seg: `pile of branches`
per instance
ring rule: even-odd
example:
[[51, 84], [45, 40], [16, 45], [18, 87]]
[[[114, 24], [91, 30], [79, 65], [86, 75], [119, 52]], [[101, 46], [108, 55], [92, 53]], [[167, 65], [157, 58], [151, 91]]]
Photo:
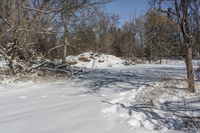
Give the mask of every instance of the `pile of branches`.
[[21, 77], [25, 75], [27, 76], [30, 75], [36, 75], [41, 77], [50, 76], [52, 77], [50, 78], [57, 77], [68, 77], [85, 74], [87, 72], [86, 69], [69, 65], [70, 64], [64, 64], [46, 59], [42, 59], [38, 60], [32, 60], [28, 62], [25, 63], [25, 62], [17, 60], [13, 60], [13, 68], [15, 72], [15, 75], [10, 75], [10, 70], [8, 65], [9, 65], [7, 60], [1, 62], [5, 62], [4, 67], [0, 69], [1, 76], [5, 77], [6, 75], [7, 77], [14, 76]]
[[38, 61], [31, 61], [30, 64], [32, 64], [31, 67], [29, 67], [23, 71], [21, 72], [24, 73], [35, 73], [40, 72], [40, 73], [42, 72], [41, 76], [42, 75], [50, 75], [48, 74], [52, 75], [53, 73], [53, 75], [57, 74], [55, 75], [65, 77], [70, 77], [74, 75], [80, 75], [85, 73], [86, 72], [83, 68], [72, 66], [68, 64], [64, 64], [56, 62], [51, 61], [46, 59], [44, 60], [45, 59]]
[[182, 122], [181, 127], [184, 129], [195, 129], [200, 130], [200, 117], [198, 116], [193, 116], [185, 114], [179, 112], [177, 115], [177, 113], [173, 113], [174, 116], [178, 116], [177, 117], [182, 119]]

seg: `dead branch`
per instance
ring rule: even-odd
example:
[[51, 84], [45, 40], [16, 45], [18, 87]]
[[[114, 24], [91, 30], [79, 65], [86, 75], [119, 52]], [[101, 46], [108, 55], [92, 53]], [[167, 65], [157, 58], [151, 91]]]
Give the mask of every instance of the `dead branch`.
[[9, 28], [13, 28], [12, 27], [8, 21], [0, 14], [0, 16], [4, 22], [8, 25]]

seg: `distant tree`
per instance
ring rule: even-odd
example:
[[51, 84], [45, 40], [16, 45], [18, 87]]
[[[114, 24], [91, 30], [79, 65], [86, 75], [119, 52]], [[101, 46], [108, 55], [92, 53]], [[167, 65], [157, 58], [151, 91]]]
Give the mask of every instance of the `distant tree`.
[[77, 31], [76, 36], [77, 40], [72, 42], [75, 43], [72, 45], [76, 47], [75, 52], [76, 50], [79, 54], [86, 51], [95, 51], [96, 49], [96, 34], [93, 28], [94, 27], [88, 26], [80, 26]]
[[149, 56], [149, 60], [150, 62], [153, 57], [156, 61], [158, 57], [159, 59], [160, 57], [160, 64], [163, 56], [164, 57], [178, 55], [179, 49], [177, 46], [178, 40], [177, 42], [178, 32], [178, 28], [176, 22], [175, 22], [171, 19], [165, 15], [164, 15], [159, 12], [155, 10], [152, 10], [148, 12], [146, 16], [146, 21], [144, 25], [145, 34], [146, 38], [146, 48], [149, 49], [149, 53], [147, 53]]
[[[109, 0], [76, 0], [72, 1], [70, 0], [67, 0], [63, 1], [59, 1], [61, 6], [60, 10], [59, 11], [61, 14], [61, 19], [63, 26], [64, 33], [63, 36], [64, 40], [63, 51], [63, 57], [62, 62], [65, 63], [65, 58], [67, 55], [67, 46], [70, 45], [69, 34], [70, 23], [71, 21], [75, 16], [75, 19], [78, 15], [80, 13], [84, 10], [92, 10], [96, 11], [95, 9], [100, 5], [106, 4], [107, 3], [111, 1]], [[88, 14], [87, 18], [89, 16]]]

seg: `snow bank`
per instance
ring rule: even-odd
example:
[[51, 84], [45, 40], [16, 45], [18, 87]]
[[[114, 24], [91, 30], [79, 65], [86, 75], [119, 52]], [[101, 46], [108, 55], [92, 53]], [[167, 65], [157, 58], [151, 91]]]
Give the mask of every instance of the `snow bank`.
[[119, 97], [115, 99], [114, 99], [109, 102], [107, 102], [113, 106], [108, 107], [101, 111], [106, 114], [108, 115], [106, 116], [119, 116], [120, 118], [125, 120], [129, 126], [131, 126], [133, 130], [140, 129], [140, 130], [144, 128], [151, 131], [155, 130], [157, 127], [156, 128], [157, 121], [155, 121], [149, 120], [145, 113], [141, 111], [134, 110], [134, 109], [132, 111], [132, 107], [134, 108], [134, 104], [136, 104], [135, 102], [137, 98], [137, 96], [140, 92], [144, 91], [145, 87], [143, 86], [141, 86], [137, 91], [133, 90], [125, 92], [123, 92], [119, 93]]
[[[118, 95], [115, 99], [105, 102], [111, 105], [101, 111], [109, 117], [117, 117], [124, 121], [134, 130], [141, 130], [145, 129], [150, 131], [148, 132], [153, 132], [157, 131], [162, 132], [174, 132], [174, 130], [181, 131], [187, 131], [185, 132], [193, 131], [197, 131], [198, 126], [199, 122], [195, 120], [187, 119], [182, 119], [185, 117], [200, 117], [200, 112], [198, 111], [200, 107], [199, 100], [200, 99], [199, 94], [199, 89], [196, 94], [192, 94], [183, 89], [178, 89], [179, 88], [185, 88], [187, 84], [181, 83], [176, 83], [173, 81], [168, 81], [163, 83], [158, 82], [158, 83], [155, 82], [150, 85], [145, 85], [141, 86], [136, 90], [131, 90], [126, 92], [122, 92], [118, 94]], [[177, 87], [178, 90], [171, 89], [169, 88]], [[170, 87], [167, 89], [164, 87]]]
[[[85, 53], [75, 56], [70, 56], [66, 57], [66, 61], [70, 64], [78, 67], [95, 68], [102, 68], [117, 67], [121, 67], [126, 66], [124, 65], [128, 62], [127, 61], [112, 55], [100, 54], [95, 53], [91, 52], [85, 52]], [[130, 62], [129, 64], [131, 64]]]

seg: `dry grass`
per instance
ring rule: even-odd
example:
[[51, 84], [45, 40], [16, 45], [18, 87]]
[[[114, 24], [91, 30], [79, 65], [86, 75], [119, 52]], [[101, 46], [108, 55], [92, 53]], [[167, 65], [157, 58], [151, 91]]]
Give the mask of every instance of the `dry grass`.
[[85, 62], [90, 62], [90, 60], [88, 58], [84, 57], [80, 57], [79, 60]]
[[67, 64], [72, 65], [74, 65], [78, 63], [75, 61], [67, 61]]

